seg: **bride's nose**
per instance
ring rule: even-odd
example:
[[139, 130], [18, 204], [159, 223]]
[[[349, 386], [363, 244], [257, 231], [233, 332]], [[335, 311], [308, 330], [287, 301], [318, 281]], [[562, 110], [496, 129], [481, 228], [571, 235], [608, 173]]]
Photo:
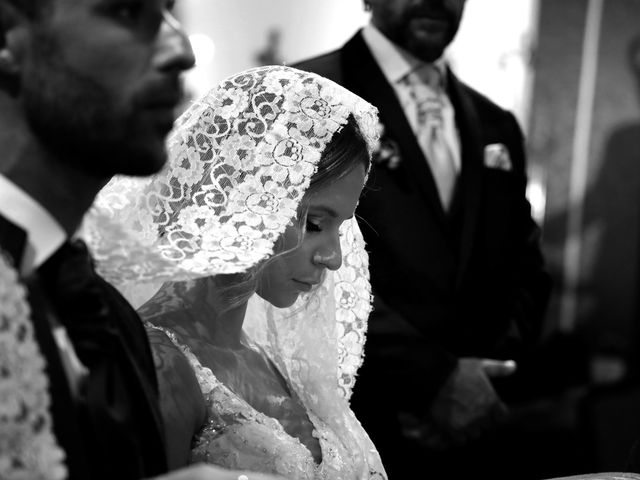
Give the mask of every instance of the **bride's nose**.
[[342, 256], [340, 244], [339, 241], [333, 243], [325, 248], [320, 248], [313, 254], [313, 261], [315, 265], [321, 266], [331, 270], [336, 270], [340, 268], [342, 263]]

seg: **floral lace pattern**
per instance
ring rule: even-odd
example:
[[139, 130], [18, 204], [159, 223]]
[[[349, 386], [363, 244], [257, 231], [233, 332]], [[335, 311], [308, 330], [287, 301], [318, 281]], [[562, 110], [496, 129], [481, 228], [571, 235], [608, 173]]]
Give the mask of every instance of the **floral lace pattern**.
[[312, 478], [332, 479], [385, 479], [386, 475], [377, 451], [350, 408], [348, 403], [355, 380], [355, 375], [361, 363], [368, 317], [371, 309], [371, 292], [368, 273], [368, 257], [364, 248], [364, 242], [356, 220], [352, 219], [342, 224], [341, 233], [342, 267], [334, 272], [327, 272], [326, 278], [318, 288], [300, 297], [292, 307], [283, 309], [274, 307], [256, 295], [250, 300], [243, 328], [254, 342], [264, 349], [300, 399], [305, 407], [323, 447], [323, 475]]
[[[322, 372], [326, 372], [325, 386], [330, 386], [329, 395], [334, 395], [334, 387], [337, 381], [338, 392], [346, 401], [350, 398], [357, 372], [362, 362], [368, 319], [371, 309], [371, 287], [369, 282], [368, 259], [363, 238], [356, 220], [351, 218], [341, 226], [340, 235], [343, 258], [342, 266], [336, 271], [327, 273], [322, 284], [310, 293], [301, 295], [293, 306], [285, 309], [275, 308], [255, 295], [250, 301], [244, 325], [244, 329], [254, 341], [267, 351], [279, 367], [285, 370], [295, 369], [299, 373], [290, 377], [300, 384], [300, 390], [310, 381], [302, 372], [313, 372], [316, 378]], [[313, 356], [314, 352], [322, 356]]]
[[[230, 77], [189, 108], [177, 121], [168, 142], [169, 161], [164, 170], [150, 179], [116, 178], [102, 190], [83, 228], [96, 260], [99, 271], [131, 300], [147, 284], [246, 271], [273, 254], [275, 242], [297, 216], [299, 206], [326, 146], [352, 114], [371, 154], [378, 144], [377, 109], [352, 93], [324, 77], [283, 66], [255, 68]], [[341, 225], [342, 267], [335, 272], [327, 271], [323, 283], [287, 309], [276, 309], [255, 295], [250, 299], [244, 325], [247, 335], [266, 352], [303, 404], [319, 438], [323, 454], [322, 465], [316, 466], [308, 449], [296, 439], [289, 436], [275, 419], [262, 416], [221, 384], [184, 345], [180, 345], [197, 374], [214, 420], [201, 434], [193, 455], [202, 461], [212, 458], [228, 467], [252, 469], [254, 459], [260, 471], [275, 471], [290, 478], [332, 480], [386, 478], [377, 451], [350, 409], [348, 401], [362, 357], [371, 299], [367, 254], [355, 218]], [[170, 305], [171, 298], [159, 296], [153, 300], [159, 310]], [[172, 295], [189, 296], [174, 288]]]
[[344, 253], [343, 266], [335, 274], [334, 297], [336, 304], [336, 332], [338, 355], [338, 386], [343, 397], [348, 400], [351, 395], [357, 371], [362, 364], [367, 322], [372, 307], [371, 288], [369, 282], [369, 261], [364, 246], [364, 240], [358, 226], [357, 221], [354, 219], [344, 225], [341, 248]]
[[29, 479], [40, 480], [61, 480], [67, 478], [67, 470], [64, 463], [65, 453], [59, 446], [52, 430], [52, 421], [49, 411], [50, 401], [48, 389], [48, 379], [45, 373], [45, 362], [35, 338], [24, 287], [19, 283], [17, 273], [0, 252], [0, 478], [7, 480]]
[[186, 279], [213, 274], [243, 272], [269, 256], [276, 240], [290, 223], [315, 171], [322, 152], [333, 136], [347, 121], [349, 114], [354, 116], [371, 153], [377, 145], [377, 109], [344, 88], [317, 75], [282, 66], [271, 66], [248, 70], [227, 79], [190, 107], [178, 120], [168, 141], [169, 161], [161, 173], [149, 178], [115, 178], [101, 191], [83, 226], [101, 275], [113, 283]]
[[[322, 461], [318, 466], [304, 444], [288, 434], [277, 420], [259, 412], [219, 381], [210, 369], [202, 365], [185, 341], [172, 331], [152, 324], [147, 325], [164, 332], [185, 355], [195, 372], [209, 411], [209, 420], [194, 440], [191, 461], [213, 463], [227, 468], [252, 470], [282, 475], [293, 480], [337, 480], [358, 479], [385, 480], [386, 476], [376, 449], [350, 409], [347, 401], [357, 368], [361, 360], [361, 352], [370, 304], [370, 289], [367, 276], [367, 257], [356, 221], [352, 220], [345, 225], [341, 239], [346, 264], [341, 269], [328, 275], [321, 287], [301, 299], [290, 309], [276, 309], [256, 295], [251, 299], [244, 328], [248, 336], [255, 334], [260, 340], [251, 339], [267, 352], [305, 406], [322, 449]], [[343, 300], [334, 301], [330, 291]], [[350, 281], [360, 289], [351, 287]], [[351, 335], [343, 335], [346, 329]]]
[[315, 479], [315, 470], [313, 458], [304, 445], [286, 433], [278, 421], [257, 411], [218, 380], [210, 369], [202, 365], [187, 345], [183, 344], [174, 332], [148, 323], [150, 327], [163, 331], [184, 354], [194, 370], [202, 392], [206, 399], [209, 416], [207, 423], [194, 440], [191, 455], [191, 462], [206, 462], [232, 469], [241, 469], [282, 474], [293, 480]]

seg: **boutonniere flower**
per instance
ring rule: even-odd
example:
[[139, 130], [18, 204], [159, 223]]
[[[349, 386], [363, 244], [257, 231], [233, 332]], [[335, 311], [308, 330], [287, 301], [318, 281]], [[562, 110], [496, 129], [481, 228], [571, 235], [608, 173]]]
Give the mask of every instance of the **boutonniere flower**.
[[372, 160], [374, 164], [386, 167], [390, 170], [393, 170], [397, 168], [401, 161], [400, 151], [398, 143], [387, 136], [385, 127], [383, 123], [379, 122], [377, 127], [380, 139], [376, 148], [373, 153]]

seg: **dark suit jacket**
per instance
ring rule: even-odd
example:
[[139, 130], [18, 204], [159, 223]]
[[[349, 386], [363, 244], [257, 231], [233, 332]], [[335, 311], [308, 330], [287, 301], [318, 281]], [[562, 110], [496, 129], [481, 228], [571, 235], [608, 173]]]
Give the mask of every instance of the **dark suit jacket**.
[[[56, 254], [41, 267], [35, 275], [23, 280], [28, 289], [32, 321], [37, 342], [45, 359], [51, 402], [51, 413], [56, 440], [66, 453], [65, 463], [69, 471], [69, 480], [110, 479], [139, 479], [167, 472], [161, 419], [158, 404], [155, 371], [146, 335], [137, 314], [116, 290], [99, 277], [94, 276], [89, 289], [78, 279], [77, 288], [68, 289], [60, 283], [64, 280], [57, 276], [59, 259]], [[90, 372], [79, 395], [72, 395], [56, 343], [52, 334], [52, 321], [58, 321], [66, 327], [79, 359], [88, 367]], [[26, 245], [26, 233], [0, 215], [0, 249], [9, 256], [15, 265], [19, 265]], [[79, 271], [72, 265], [71, 272]]]
[[[449, 71], [446, 81], [461, 140], [462, 168], [450, 212], [444, 213], [430, 169], [394, 92], [358, 32], [341, 49], [292, 66], [325, 76], [344, 86], [379, 108], [381, 122], [385, 128], [383, 143], [398, 145], [401, 161], [395, 169], [384, 163], [375, 164], [357, 210], [370, 255], [371, 281], [375, 297], [374, 310], [370, 319], [364, 364], [354, 390], [353, 409], [373, 436], [380, 425], [394, 423], [383, 410], [401, 410], [421, 414], [451, 372], [460, 356], [514, 358], [524, 345], [536, 341], [551, 287], [539, 246], [539, 229], [532, 219], [529, 204], [525, 198], [526, 172], [523, 138], [514, 116], [461, 82]], [[500, 142], [508, 148], [513, 168], [509, 171], [484, 167], [484, 146]], [[371, 398], [384, 399], [384, 406]]]

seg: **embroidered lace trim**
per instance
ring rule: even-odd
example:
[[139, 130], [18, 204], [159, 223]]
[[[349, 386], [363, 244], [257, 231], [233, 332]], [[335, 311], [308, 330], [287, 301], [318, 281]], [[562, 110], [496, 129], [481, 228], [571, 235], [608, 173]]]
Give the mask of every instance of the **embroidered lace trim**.
[[[163, 171], [151, 178], [118, 178], [104, 188], [87, 218], [84, 231], [101, 273], [139, 303], [139, 292], [148, 284], [245, 271], [272, 255], [275, 242], [297, 216], [297, 209], [326, 146], [353, 114], [371, 154], [377, 144], [377, 109], [357, 96], [324, 77], [283, 66], [269, 66], [244, 71], [222, 82], [182, 114], [169, 138], [169, 161]], [[324, 283], [288, 309], [275, 309], [255, 295], [249, 303], [244, 327], [249, 337], [263, 348], [300, 397], [326, 449], [322, 470], [336, 472], [316, 478], [370, 478], [370, 471], [384, 472], [375, 448], [351, 411], [348, 402], [362, 355], [370, 303], [367, 254], [355, 219], [341, 225], [343, 266], [335, 272], [327, 272]], [[264, 419], [240, 423], [260, 439], [276, 428]], [[211, 399], [238, 405], [217, 386]], [[297, 450], [284, 440], [273, 445], [287, 445], [280, 453]]]
[[115, 178], [101, 191], [85, 221], [84, 232], [101, 274], [114, 284], [145, 281], [181, 280], [215, 274], [244, 272], [272, 254], [274, 243], [296, 215], [296, 210], [326, 146], [353, 114], [371, 153], [376, 147], [378, 139], [377, 110], [359, 97], [335, 83], [314, 74], [282, 66], [270, 66], [248, 70], [227, 79], [190, 107], [178, 120], [168, 141], [169, 161], [158, 175], [142, 178]]
[[61, 480], [67, 478], [67, 470], [64, 463], [65, 453], [59, 446], [52, 430], [52, 420], [49, 412], [50, 400], [48, 389], [49, 383], [45, 371], [46, 363], [35, 338], [24, 286], [19, 283], [17, 273], [6, 258], [0, 252], [0, 478], [7, 480], [29, 479], [40, 480]]
[[386, 476], [374, 449], [370, 452], [372, 463], [363, 465], [360, 461], [361, 451], [351, 451], [349, 447], [331, 427], [312, 412], [307, 412], [315, 428], [314, 436], [319, 439], [323, 454], [323, 460], [318, 466], [307, 448], [296, 438], [286, 433], [278, 421], [256, 410], [217, 379], [210, 369], [202, 365], [190, 348], [179, 340], [175, 332], [148, 323], [150, 327], [163, 331], [183, 353], [193, 368], [206, 401], [209, 414], [208, 421], [194, 440], [191, 455], [191, 462], [206, 462], [232, 469], [251, 470], [282, 475], [292, 480], [325, 480], [360, 479], [385, 480]]

